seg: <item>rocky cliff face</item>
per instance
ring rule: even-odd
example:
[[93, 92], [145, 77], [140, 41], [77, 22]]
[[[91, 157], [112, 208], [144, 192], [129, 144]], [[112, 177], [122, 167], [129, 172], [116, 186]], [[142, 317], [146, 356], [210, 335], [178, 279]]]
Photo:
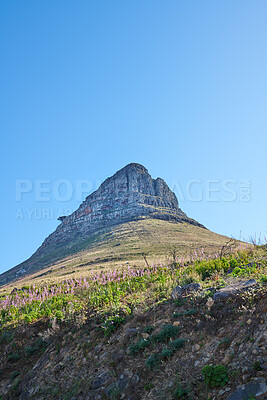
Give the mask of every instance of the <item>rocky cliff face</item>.
[[[162, 178], [152, 179], [146, 168], [139, 164], [131, 163], [117, 172], [111, 177], [105, 180], [97, 190], [87, 197], [77, 210], [69, 216], [59, 217], [61, 223], [53, 233], [47, 237], [43, 243], [30, 259], [24, 262], [9, 272], [14, 271], [17, 277], [26, 273], [32, 272], [38, 264], [38, 268], [68, 254], [68, 249], [80, 240], [90, 238], [90, 235], [100, 229], [130, 221], [142, 218], [153, 218], [171, 220], [178, 222], [186, 222], [203, 227], [199, 223], [187, 217], [179, 207], [177, 198]], [[0, 283], [7, 282], [3, 276], [0, 279]]]
[[178, 206], [178, 201], [175, 194], [171, 190], [162, 178], [152, 179], [146, 168], [139, 164], [133, 163], [124, 167], [102, 183], [98, 190], [88, 196], [76, 211], [72, 214], [66, 217], [60, 217], [61, 223], [55, 231], [44, 242], [40, 249], [43, 250], [52, 243], [56, 244], [67, 242], [78, 235], [82, 237], [91, 233], [100, 228], [118, 224], [145, 216], [153, 218], [166, 219], [171, 219], [179, 222], [185, 221], [199, 225], [196, 221], [189, 219]]

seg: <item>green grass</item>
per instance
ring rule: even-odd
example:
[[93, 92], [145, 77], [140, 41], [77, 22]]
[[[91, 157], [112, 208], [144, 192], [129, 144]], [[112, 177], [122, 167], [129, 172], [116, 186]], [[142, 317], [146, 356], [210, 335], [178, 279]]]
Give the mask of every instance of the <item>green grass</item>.
[[[105, 334], [110, 335], [126, 321], [136, 306], [170, 299], [170, 293], [174, 287], [184, 282], [184, 277], [191, 275], [197, 276], [204, 288], [222, 281], [227, 277], [234, 277], [233, 272], [227, 275], [229, 266], [240, 265], [247, 265], [252, 261], [260, 259], [262, 262], [255, 263], [250, 267], [244, 268], [246, 278], [254, 277], [264, 285], [266, 274], [266, 264], [260, 251], [256, 248], [255, 250], [243, 250], [218, 260], [196, 261], [174, 268], [161, 266], [156, 269], [146, 269], [137, 276], [127, 276], [124, 280], [123, 273], [118, 270], [118, 279], [113, 281], [106, 281], [104, 285], [101, 279], [93, 281], [89, 279], [87, 287], [80, 287], [78, 283], [74, 283], [71, 291], [65, 281], [48, 286], [44, 289], [41, 285], [40, 291], [45, 290], [49, 293], [62, 290], [52, 297], [41, 300], [30, 299], [30, 292], [36, 291], [37, 287], [29, 286], [28, 290], [17, 292], [16, 299], [24, 298], [25, 302], [17, 306], [11, 303], [5, 308], [0, 308], [0, 324], [2, 333], [0, 337], [0, 345], [11, 342], [14, 334], [8, 328], [22, 324], [29, 324], [41, 319], [55, 319], [60, 322], [73, 320], [78, 316], [84, 317], [88, 309], [92, 310], [101, 317], [101, 329]], [[150, 339], [156, 342], [165, 342], [178, 336], [179, 328], [168, 324], [159, 333], [152, 335]], [[173, 317], [190, 316], [197, 313], [195, 307], [179, 313], [175, 313]], [[184, 300], [175, 300], [174, 304], [178, 307], [184, 304]], [[152, 334], [153, 327], [148, 326], [144, 331]], [[216, 265], [219, 267], [215, 275], [210, 275]], [[0, 301], [6, 298], [0, 296]], [[201, 272], [200, 276], [197, 271]]]

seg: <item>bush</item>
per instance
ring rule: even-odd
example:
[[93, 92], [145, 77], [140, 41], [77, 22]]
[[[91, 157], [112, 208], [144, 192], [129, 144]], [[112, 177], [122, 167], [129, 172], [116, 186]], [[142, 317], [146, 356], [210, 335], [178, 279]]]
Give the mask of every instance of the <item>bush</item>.
[[125, 317], [117, 314], [113, 316], [111, 316], [108, 318], [106, 320], [102, 326], [101, 326], [104, 331], [105, 331], [105, 335], [109, 335], [116, 331], [119, 326], [125, 322]]
[[177, 350], [185, 346], [187, 340], [183, 338], [179, 338], [181, 339], [177, 339], [171, 342], [170, 347], [176, 350]]
[[144, 332], [149, 334], [152, 333], [153, 329], [154, 331], [154, 327], [149, 325], [150, 326], [148, 326], [144, 328]]
[[[20, 372], [18, 371], [13, 371], [11, 374], [11, 380], [14, 380], [19, 374], [20, 376]], [[1, 400], [1, 397], [0, 399]]]
[[180, 398], [179, 399], [184, 397], [186, 396], [187, 398], [188, 390], [184, 388], [180, 385], [179, 384], [174, 393], [174, 399]]
[[214, 366], [210, 365], [206, 365], [202, 370], [202, 375], [204, 375], [204, 379], [206, 384], [211, 388], [223, 386], [229, 381], [229, 377], [227, 368], [223, 365], [216, 365]]
[[7, 360], [11, 362], [15, 362], [19, 360], [20, 358], [20, 353], [16, 352], [14, 353], [10, 353], [7, 358]]
[[172, 349], [166, 348], [168, 349], [164, 349], [159, 353], [159, 357], [164, 359], [167, 358], [171, 357], [174, 352], [174, 349]]
[[148, 347], [150, 345], [150, 341], [149, 340], [141, 339], [135, 344], [133, 344], [129, 346], [129, 354], [133, 355], [138, 353], [139, 351], [144, 349]]
[[150, 368], [151, 369], [156, 368], [154, 367], [158, 366], [160, 359], [159, 360], [159, 355], [157, 354], [151, 354], [148, 358], [145, 363], [146, 367]]
[[175, 326], [167, 324], [168, 325], [163, 326], [160, 332], [152, 336], [152, 340], [156, 341], [157, 342], [165, 342], [172, 338], [174, 338], [178, 336], [179, 334], [179, 328]]
[[25, 354], [28, 356], [30, 356], [37, 353], [41, 352], [45, 350], [47, 345], [45, 341], [41, 338], [36, 338], [32, 343], [32, 344], [25, 347]]
[[13, 339], [14, 335], [15, 334], [10, 331], [4, 331], [0, 337], [0, 344], [5, 344], [10, 343]]

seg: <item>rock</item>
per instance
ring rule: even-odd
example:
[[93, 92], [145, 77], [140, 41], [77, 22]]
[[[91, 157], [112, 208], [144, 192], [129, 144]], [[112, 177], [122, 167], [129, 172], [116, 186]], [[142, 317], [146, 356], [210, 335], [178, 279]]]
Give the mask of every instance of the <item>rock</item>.
[[223, 364], [229, 364], [231, 362], [232, 358], [231, 354], [229, 353], [225, 355], [222, 361]]
[[139, 375], [135, 374], [134, 374], [131, 380], [131, 383], [135, 385], [139, 383], [138, 382], [140, 381], [140, 379]]
[[180, 325], [180, 321], [174, 321], [173, 324], [173, 326], [179, 326]]
[[127, 387], [129, 380], [129, 375], [127, 372], [123, 372], [125, 373], [121, 374], [117, 381], [112, 383], [105, 389], [105, 392], [106, 396], [110, 399], [112, 399], [120, 393]]
[[143, 340], [144, 339], [148, 339], [149, 338], [149, 334], [147, 333], [142, 333]]
[[206, 305], [208, 309], [209, 310], [210, 310], [214, 303], [214, 300], [210, 297], [209, 297], [206, 303]]
[[103, 372], [94, 379], [91, 384], [91, 389], [94, 390], [102, 386], [104, 386], [110, 381], [111, 377], [109, 373], [107, 372]]
[[[176, 195], [161, 178], [153, 179], [146, 168], [139, 164], [131, 163], [115, 173], [112, 177], [107, 178], [100, 186], [97, 190], [90, 194], [72, 214], [67, 216], [59, 217], [61, 223], [53, 233], [48, 236], [40, 247], [28, 260], [16, 267], [14, 273], [18, 273], [22, 276], [30, 271], [34, 271], [44, 257], [54, 260], [53, 255], [60, 248], [61, 252], [69, 253], [69, 244], [73, 241], [82, 240], [98, 230], [113, 226], [145, 217], [164, 220], [170, 220], [180, 222], [184, 222], [204, 228], [202, 225], [190, 218], [180, 209]], [[6, 283], [13, 278], [8, 272], [0, 276], [0, 285]]]
[[125, 373], [121, 374], [117, 382], [117, 385], [120, 391], [124, 390], [126, 387], [128, 383], [129, 379], [128, 374], [124, 372]]
[[125, 333], [125, 336], [130, 337], [128, 338], [136, 336], [138, 334], [138, 330], [135, 328], [128, 328]]
[[246, 384], [240, 386], [235, 390], [236, 391], [229, 396], [228, 396], [226, 400], [248, 400], [254, 397], [252, 396], [257, 397], [263, 394], [267, 393], [267, 385], [265, 380], [261, 378], [255, 378], [250, 382]]
[[227, 299], [231, 297], [234, 297], [244, 291], [254, 288], [257, 284], [257, 282], [253, 279], [251, 279], [247, 281], [241, 281], [234, 284], [229, 285], [217, 291], [213, 296], [213, 300], [216, 301], [222, 301]]
[[173, 299], [177, 299], [184, 296], [192, 293], [197, 292], [201, 290], [201, 286], [197, 283], [193, 283], [182, 286], [183, 287], [179, 286], [175, 287], [171, 293], [171, 298]]
[[192, 351], [195, 352], [196, 352], [200, 349], [200, 345], [196, 344], [195, 343], [192, 347]]

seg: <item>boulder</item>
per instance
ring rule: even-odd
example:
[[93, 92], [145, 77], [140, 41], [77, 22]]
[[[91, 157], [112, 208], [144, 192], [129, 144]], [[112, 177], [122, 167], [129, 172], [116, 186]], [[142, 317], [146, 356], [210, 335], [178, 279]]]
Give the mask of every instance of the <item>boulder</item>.
[[240, 281], [236, 283], [227, 286], [217, 291], [213, 296], [213, 300], [216, 301], [222, 301], [227, 299], [231, 297], [234, 297], [242, 292], [246, 291], [253, 288], [257, 285], [257, 282], [253, 279], [251, 279], [247, 281]]
[[229, 396], [228, 396], [226, 400], [248, 400], [252, 398], [253, 397], [257, 397], [267, 393], [267, 385], [265, 380], [261, 378], [255, 378], [250, 382], [246, 384], [240, 386], [235, 390], [236, 391]]
[[171, 293], [171, 298], [173, 299], [177, 299], [180, 297], [187, 296], [185, 295], [191, 294], [197, 292], [201, 290], [201, 286], [197, 283], [193, 283], [182, 286], [183, 287], [179, 286], [175, 287]]
[[91, 385], [91, 389], [94, 390], [101, 387], [106, 385], [111, 379], [111, 377], [109, 373], [105, 371], [100, 374], [92, 381]]

